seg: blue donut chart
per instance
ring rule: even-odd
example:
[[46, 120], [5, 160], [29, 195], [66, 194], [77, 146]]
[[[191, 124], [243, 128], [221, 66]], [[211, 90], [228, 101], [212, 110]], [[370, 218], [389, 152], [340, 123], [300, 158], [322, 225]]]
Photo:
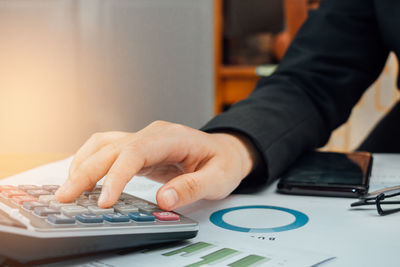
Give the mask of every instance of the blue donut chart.
[[[296, 229], [301, 227], [305, 225], [309, 220], [308, 216], [301, 212], [294, 210], [286, 208], [274, 206], [258, 205], [253, 205], [249, 206], [241, 206], [224, 209], [212, 213], [210, 217], [210, 221], [217, 226], [229, 230], [241, 232], [256, 233], [269, 233], [287, 231]], [[290, 224], [282, 226], [270, 228], [248, 228], [236, 226], [228, 223], [223, 220], [223, 216], [228, 213], [234, 211], [239, 210], [243, 210], [245, 209], [269, 209], [281, 211], [291, 214], [295, 217], [295, 221]]]

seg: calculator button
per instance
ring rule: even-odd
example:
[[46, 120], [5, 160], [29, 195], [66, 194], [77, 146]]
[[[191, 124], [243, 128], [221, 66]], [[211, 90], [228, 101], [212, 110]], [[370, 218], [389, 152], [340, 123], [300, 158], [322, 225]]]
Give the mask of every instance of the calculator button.
[[61, 186], [57, 185], [44, 185], [41, 187], [44, 191], [45, 190], [53, 192], [57, 190], [59, 190], [57, 189]]
[[31, 201], [29, 202], [24, 202], [23, 204], [23, 208], [24, 208], [28, 210], [32, 210], [37, 207], [47, 207], [47, 206], [45, 203], [41, 203], [37, 201]]
[[139, 209], [136, 206], [132, 205], [123, 205], [119, 204], [121, 205], [114, 205], [114, 207], [115, 211], [121, 213], [126, 213], [124, 214], [131, 212], [138, 212]]
[[87, 207], [91, 206], [95, 206], [97, 205], [97, 201], [92, 200], [88, 199], [78, 199], [77, 204], [81, 206]]
[[147, 209], [152, 208], [157, 208], [157, 206], [149, 203], [135, 203], [137, 204], [133, 204], [139, 208], [149, 208]]
[[40, 186], [34, 185], [20, 185], [19, 184], [18, 189], [24, 191], [30, 190], [34, 190], [41, 189]]
[[178, 221], [180, 217], [179, 216], [178, 214], [172, 212], [168, 212], [163, 211], [159, 212], [154, 212], [152, 213], [156, 218], [157, 219], [161, 221]]
[[130, 221], [130, 217], [127, 215], [119, 213], [106, 213], [108, 214], [103, 214], [103, 219], [109, 222], [128, 222]]
[[35, 210], [34, 211], [33, 213], [39, 216], [47, 216], [51, 214], [60, 214], [60, 211], [47, 207], [37, 207], [33, 209]]
[[56, 201], [55, 195], [40, 195], [38, 199], [39, 202], [43, 203], [48, 204], [52, 201]]
[[67, 216], [63, 214], [50, 214], [47, 218], [47, 219], [50, 223], [57, 224], [75, 224], [75, 218]]
[[145, 206], [149, 205], [149, 203], [142, 200], [136, 199], [125, 199], [124, 202], [126, 204], [131, 204], [135, 205], [139, 207], [140, 206], [144, 206], [145, 204]]
[[101, 192], [101, 187], [97, 187], [95, 188], [91, 191], [86, 191], [81, 194], [86, 195], [88, 195], [86, 196], [93, 195], [99, 195]]
[[137, 222], [151, 222], [155, 221], [155, 216], [151, 214], [143, 212], [132, 212], [128, 214], [131, 219]]
[[46, 190], [40, 189], [36, 189], [34, 190], [27, 190], [26, 192], [30, 195], [37, 197], [39, 197], [41, 195], [49, 195], [52, 193]]
[[79, 214], [75, 216], [76, 220], [83, 223], [102, 223], [103, 221], [104, 220], [102, 215], [93, 214], [85, 213], [83, 214]]
[[97, 203], [99, 196], [99, 194], [92, 194], [88, 196], [88, 199], [92, 201], [96, 201]]
[[123, 200], [125, 204], [130, 204], [134, 205], [139, 204], [139, 205], [144, 203], [143, 201], [133, 198], [127, 198], [123, 199]]
[[90, 213], [99, 215], [107, 213], [114, 213], [114, 208], [108, 208], [104, 209], [97, 206], [88, 206], [88, 209]]
[[83, 213], [87, 213], [88, 211], [88, 209], [84, 207], [75, 205], [68, 205], [70, 206], [65, 206], [61, 207], [60, 211], [64, 214], [70, 216], [75, 216], [75, 215]]
[[12, 201], [17, 204], [19, 205], [23, 205], [24, 202], [38, 201], [37, 200], [36, 198], [31, 196], [26, 195], [24, 196], [18, 196], [12, 197]]
[[139, 210], [143, 212], [152, 213], [158, 211], [163, 211], [156, 206], [141, 206], [143, 207], [139, 207]]
[[60, 207], [75, 205], [77, 204], [75, 202], [69, 203], [61, 203], [57, 201], [50, 201], [49, 206], [50, 208], [58, 210], [62, 208]]
[[27, 195], [24, 191], [16, 189], [12, 189], [10, 190], [3, 190], [1, 193], [1, 195], [7, 198], [11, 198], [15, 196], [23, 196]]
[[4, 191], [5, 190], [17, 190], [17, 187], [9, 185], [4, 185], [0, 186], [0, 192]]

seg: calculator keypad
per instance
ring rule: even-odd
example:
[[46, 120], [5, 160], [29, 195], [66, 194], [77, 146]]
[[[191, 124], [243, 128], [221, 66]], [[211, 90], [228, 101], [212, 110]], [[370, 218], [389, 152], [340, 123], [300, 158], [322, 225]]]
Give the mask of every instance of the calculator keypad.
[[45, 185], [41, 186], [33, 185], [10, 186], [0, 186], [0, 200], [7, 204], [12, 203], [28, 214], [33, 221], [42, 228], [56, 228], [96, 227], [109, 226], [116, 227], [121, 226], [154, 225], [167, 225], [170, 223], [176, 223], [180, 221], [180, 215], [173, 212], [166, 212], [161, 210], [157, 205], [124, 193], [120, 197], [113, 207], [104, 209], [97, 206], [97, 202], [101, 191], [101, 187], [96, 187], [91, 191], [85, 192], [72, 203], [61, 203], [57, 201], [54, 194], [59, 187], [58, 185]]

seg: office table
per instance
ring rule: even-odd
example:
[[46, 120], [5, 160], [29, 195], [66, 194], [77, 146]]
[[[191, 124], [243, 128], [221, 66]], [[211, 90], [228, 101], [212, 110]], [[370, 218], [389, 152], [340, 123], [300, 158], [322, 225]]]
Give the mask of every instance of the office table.
[[[379, 216], [373, 206], [360, 209], [350, 209], [350, 203], [356, 199], [299, 196], [279, 194], [275, 193], [276, 183], [256, 194], [246, 195], [232, 195], [226, 199], [218, 201], [201, 201], [178, 210], [182, 214], [194, 219], [200, 223], [199, 237], [193, 242], [204, 241], [212, 243], [216, 240], [224, 246], [228, 247], [249, 242], [254, 239], [260, 240], [257, 248], [268, 252], [268, 248], [286, 247], [290, 250], [280, 250], [289, 253], [304, 250], [302, 257], [307, 257], [310, 251], [326, 254], [337, 258], [322, 265], [327, 267], [346, 266], [400, 266], [398, 258], [400, 230], [400, 212], [386, 216]], [[243, 205], [264, 205], [287, 208], [307, 214], [309, 220], [305, 225], [296, 229], [280, 232], [258, 233], [246, 233], [219, 228], [211, 223], [209, 218], [214, 212]], [[376, 185], [383, 176], [389, 177], [392, 182], [400, 184], [400, 155], [396, 155], [391, 164], [387, 164], [387, 156], [374, 156], [374, 166], [372, 170], [372, 176]], [[99, 261], [116, 266], [124, 266], [117, 263], [125, 259], [139, 263], [139, 259], [146, 255], [138, 253], [123, 255], [101, 255], [80, 259], [80, 263], [87, 264]], [[281, 214], [274, 212], [262, 216], [258, 221], [251, 221], [248, 227], [273, 226], [281, 226], [290, 221], [290, 215], [282, 218]], [[226, 217], [229, 223], [246, 227], [248, 223], [239, 221], [243, 218], [249, 218], [254, 215], [245, 211], [237, 216]], [[67, 169], [68, 162], [59, 162], [59, 168], [51, 176], [58, 174], [63, 176]], [[3, 155], [0, 167], [4, 167], [4, 162], [11, 162], [18, 165], [18, 161], [24, 159], [19, 157], [5, 159]], [[48, 172], [45, 166], [41, 172], [37, 172], [41, 178]], [[46, 160], [50, 157], [36, 157], [36, 160]], [[24, 179], [28, 175], [21, 175], [16, 182]], [[146, 187], [141, 187], [139, 193], [144, 193]], [[170, 259], [171, 260], [181, 257], [179, 254]], [[58, 181], [63, 181], [64, 177], [59, 177]], [[164, 266], [169, 266], [166, 261]], [[148, 191], [156, 191], [154, 188]], [[4, 172], [5, 168], [0, 168]]]

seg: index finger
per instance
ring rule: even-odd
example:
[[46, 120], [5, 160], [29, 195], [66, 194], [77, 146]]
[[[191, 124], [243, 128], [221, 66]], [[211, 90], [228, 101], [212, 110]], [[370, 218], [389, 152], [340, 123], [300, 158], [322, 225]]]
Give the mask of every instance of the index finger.
[[98, 151], [103, 147], [120, 139], [126, 136], [128, 134], [123, 132], [118, 132], [114, 132], [98, 133], [93, 134], [80, 148], [75, 155], [70, 166], [69, 171], [69, 176], [71, 176], [82, 163], [92, 155]]

